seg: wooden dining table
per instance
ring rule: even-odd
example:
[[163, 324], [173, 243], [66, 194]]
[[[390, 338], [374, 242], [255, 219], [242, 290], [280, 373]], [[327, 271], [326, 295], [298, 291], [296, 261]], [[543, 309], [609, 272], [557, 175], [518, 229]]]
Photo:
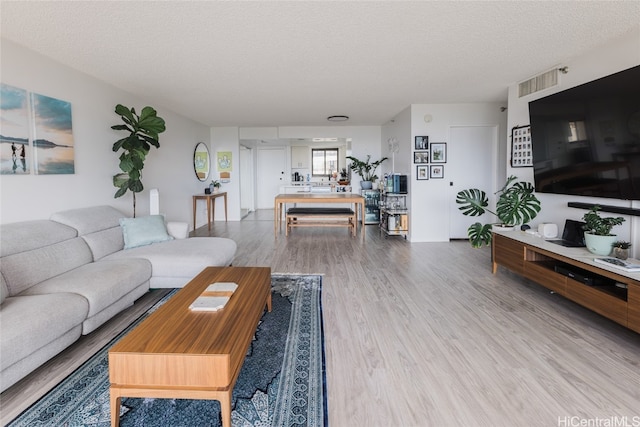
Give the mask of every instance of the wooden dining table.
[[300, 203], [309, 204], [349, 204], [353, 205], [355, 213], [360, 212], [362, 227], [364, 231], [365, 221], [365, 200], [363, 196], [355, 193], [311, 193], [305, 192], [303, 193], [279, 194], [274, 198], [274, 234], [277, 236], [281, 230], [281, 226], [283, 221], [283, 217], [286, 212], [286, 204], [296, 204]]

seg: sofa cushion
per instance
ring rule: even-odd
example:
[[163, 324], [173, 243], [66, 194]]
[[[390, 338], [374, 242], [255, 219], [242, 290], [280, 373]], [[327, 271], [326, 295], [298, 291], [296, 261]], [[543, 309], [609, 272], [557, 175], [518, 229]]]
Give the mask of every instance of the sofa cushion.
[[9, 295], [13, 296], [19, 294], [28, 288], [52, 277], [60, 275], [92, 262], [92, 254], [86, 243], [82, 238], [77, 237], [72, 239], [28, 251], [2, 257], [2, 273], [5, 279], [9, 291]]
[[52, 220], [68, 226], [74, 228], [82, 238], [86, 241], [90, 248], [93, 255], [93, 260], [96, 261], [109, 254], [122, 250], [125, 246], [119, 221], [124, 215], [119, 211], [113, 207], [104, 205], [105, 206], [99, 206], [69, 210], [56, 213], [51, 216]]
[[0, 226], [0, 257], [28, 251], [50, 245], [77, 237], [77, 232], [75, 229], [53, 221], [45, 220], [36, 220], [5, 224]]
[[124, 248], [129, 249], [169, 240], [173, 239], [167, 231], [163, 216], [159, 215], [150, 215], [150, 216], [135, 218], [121, 218], [119, 221], [122, 231], [124, 239]]
[[8, 289], [5, 282], [4, 278], [1, 274], [1, 271], [0, 274], [0, 305], [3, 303], [8, 295]]
[[147, 260], [138, 258], [124, 259], [103, 260], [87, 264], [61, 275], [46, 280], [25, 290], [21, 295], [37, 295], [59, 293], [63, 292], [74, 293], [82, 296], [88, 301], [89, 307], [87, 316], [90, 317], [101, 311], [143, 283], [147, 282], [151, 275], [151, 264]]
[[[89, 306], [85, 298], [78, 295], [65, 293], [30, 296], [19, 296], [7, 298], [0, 311], [0, 366], [2, 370], [22, 359], [44, 346], [50, 343], [82, 323], [87, 315]], [[79, 329], [76, 335], [80, 336]]]
[[187, 277], [191, 279], [201, 272], [206, 266], [227, 266], [231, 264], [237, 248], [235, 241], [226, 238], [208, 237], [194, 237], [186, 239], [178, 239], [118, 252], [108, 256], [104, 260], [124, 258], [143, 258], [149, 260], [152, 265], [152, 277]]
[[124, 216], [121, 212], [110, 206], [105, 205], [74, 209], [55, 213], [49, 219], [76, 229], [80, 236], [119, 226], [119, 219]]

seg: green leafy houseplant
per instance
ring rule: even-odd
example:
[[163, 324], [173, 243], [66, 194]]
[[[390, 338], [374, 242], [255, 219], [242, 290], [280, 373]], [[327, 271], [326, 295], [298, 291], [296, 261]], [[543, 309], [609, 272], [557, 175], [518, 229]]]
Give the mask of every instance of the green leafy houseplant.
[[615, 241], [612, 246], [615, 248], [626, 249], [628, 249], [633, 245], [629, 242], [623, 241]]
[[625, 220], [623, 217], [601, 217], [598, 211], [602, 208], [598, 205], [595, 205], [582, 217], [586, 224], [582, 227], [586, 232], [594, 235], [605, 236], [612, 236], [611, 231], [613, 226], [622, 224]]
[[[496, 205], [496, 212], [488, 209], [489, 201], [486, 193], [478, 189], [469, 189], [458, 192], [456, 198], [456, 203], [460, 204], [459, 209], [465, 216], [479, 216], [487, 212], [496, 216], [502, 225], [513, 226], [526, 223], [535, 218], [541, 209], [540, 202], [534, 194], [534, 188], [531, 183], [523, 181], [514, 182], [518, 177], [510, 176], [503, 187], [495, 193], [498, 198]], [[491, 230], [492, 224], [483, 224], [477, 222], [468, 227], [468, 236], [472, 247], [477, 248], [491, 243]]]
[[367, 155], [366, 161], [360, 160], [352, 156], [346, 156], [347, 159], [351, 160], [350, 169], [354, 171], [358, 175], [361, 177], [362, 181], [374, 182], [378, 177], [375, 172], [379, 165], [389, 158], [384, 157], [374, 162], [370, 162], [370, 155]]
[[586, 224], [582, 227], [585, 231], [584, 235], [586, 248], [594, 254], [604, 256], [609, 256], [613, 249], [612, 246], [616, 239], [616, 235], [611, 233], [613, 226], [622, 224], [625, 220], [621, 217], [601, 217], [599, 213], [601, 206], [595, 205], [582, 217]]
[[157, 115], [156, 110], [148, 106], [144, 107], [139, 116], [134, 109], [118, 104], [115, 108], [115, 113], [119, 115], [124, 124], [112, 125], [111, 129], [126, 131], [129, 135], [115, 142], [112, 149], [116, 152], [123, 150], [119, 158], [119, 166], [122, 172], [113, 176], [113, 185], [118, 188], [113, 198], [122, 197], [129, 189], [133, 194], [133, 214], [135, 218], [136, 204], [136, 193], [143, 191], [143, 185], [141, 181], [141, 176], [147, 154], [152, 146], [159, 148], [158, 135], [165, 131], [165, 121]]

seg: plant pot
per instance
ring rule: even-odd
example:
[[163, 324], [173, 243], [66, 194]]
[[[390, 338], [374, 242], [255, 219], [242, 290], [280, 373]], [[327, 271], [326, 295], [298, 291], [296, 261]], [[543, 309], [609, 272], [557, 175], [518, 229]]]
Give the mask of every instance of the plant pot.
[[372, 181], [361, 181], [360, 183], [361, 189], [368, 190], [368, 189], [372, 189], [373, 184]]
[[613, 243], [617, 240], [617, 236], [614, 235], [610, 236], [604, 236], [596, 235], [589, 233], [585, 232], [584, 234], [586, 247], [591, 253], [602, 256], [609, 256], [612, 251], [612, 247]]
[[497, 224], [492, 224], [492, 229], [494, 229], [497, 231], [513, 231], [515, 228], [515, 226], [512, 226], [503, 224], [499, 224], [495, 223]]
[[615, 247], [613, 249], [613, 255], [617, 258], [622, 260], [626, 260], [627, 259], [629, 254], [629, 250], [625, 248]]

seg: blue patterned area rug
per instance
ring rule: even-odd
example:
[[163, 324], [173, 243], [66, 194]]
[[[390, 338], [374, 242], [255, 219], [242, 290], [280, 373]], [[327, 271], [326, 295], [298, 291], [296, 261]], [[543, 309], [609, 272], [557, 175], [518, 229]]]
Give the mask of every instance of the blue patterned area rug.
[[[267, 426], [307, 426], [320, 427], [328, 425], [324, 360], [321, 297], [322, 276], [318, 275], [272, 275], [272, 312], [263, 315], [233, 391], [232, 416], [232, 427]], [[46, 395], [8, 425], [12, 427], [69, 426], [110, 427], [108, 360], [108, 349], [176, 292], [172, 291], [121, 334]], [[205, 427], [221, 426], [219, 401], [205, 400], [122, 398], [120, 426]]]

